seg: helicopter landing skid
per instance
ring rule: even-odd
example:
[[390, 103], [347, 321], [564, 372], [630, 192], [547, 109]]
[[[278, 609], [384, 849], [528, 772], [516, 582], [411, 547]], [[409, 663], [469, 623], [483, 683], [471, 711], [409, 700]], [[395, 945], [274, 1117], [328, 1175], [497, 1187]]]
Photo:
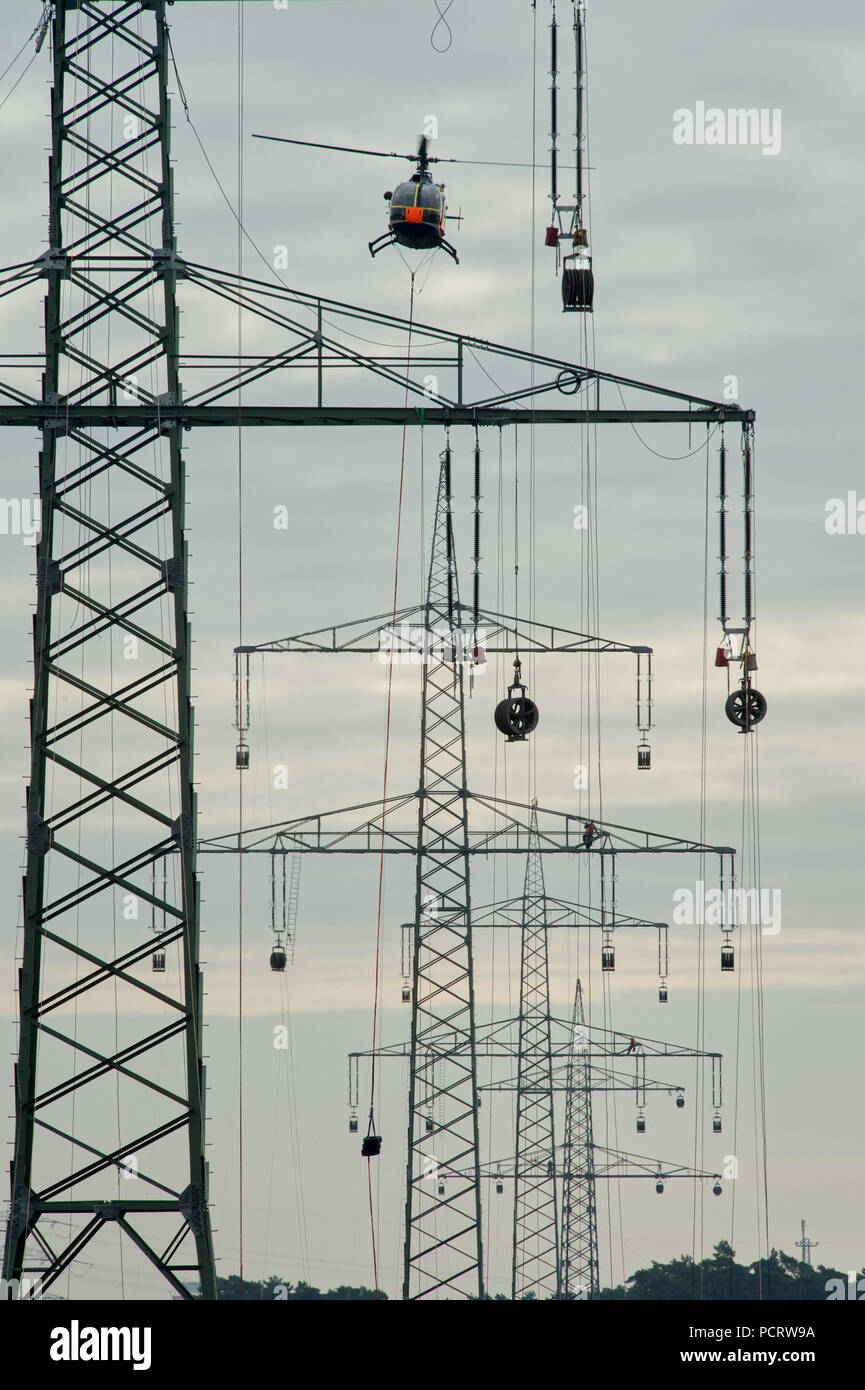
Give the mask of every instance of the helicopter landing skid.
[[396, 238], [390, 234], [384, 234], [374, 241], [368, 243], [371, 256], [374, 257], [381, 250], [388, 246], [396, 243]]
[[[372, 242], [368, 243], [371, 256], [374, 257], [383, 249], [391, 245], [397, 244], [397, 239], [394, 235], [386, 233]], [[456, 264], [459, 264], [459, 259], [455, 248], [446, 240], [442, 238], [437, 249], [443, 249], [452, 257]]]

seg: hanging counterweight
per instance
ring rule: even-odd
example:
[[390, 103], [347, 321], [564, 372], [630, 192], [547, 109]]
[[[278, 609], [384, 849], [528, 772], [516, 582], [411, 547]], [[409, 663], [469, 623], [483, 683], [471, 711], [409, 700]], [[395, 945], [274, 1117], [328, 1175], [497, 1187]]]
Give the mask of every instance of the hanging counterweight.
[[514, 679], [508, 689], [508, 696], [497, 705], [494, 715], [496, 726], [506, 737], [508, 742], [525, 741], [527, 737], [537, 726], [539, 719], [539, 712], [535, 703], [526, 695], [526, 688], [521, 679], [521, 663], [519, 657], [514, 657]]
[[637, 729], [640, 736], [637, 751], [637, 770], [651, 770], [651, 750], [648, 740], [648, 735], [652, 728], [652, 680], [652, 655], [650, 651], [646, 653], [646, 666], [644, 670], [642, 660], [643, 653], [637, 652], [636, 693], [636, 717]]
[[720, 619], [725, 639], [716, 651], [715, 666], [728, 669], [732, 662], [739, 662], [741, 669], [739, 688], [728, 692], [725, 708], [726, 717], [745, 734], [764, 718], [767, 710], [767, 700], [751, 683], [752, 672], [757, 669], [756, 655], [751, 645], [751, 627], [754, 619], [753, 606], [753, 498], [752, 425], [745, 423], [742, 433], [744, 542], [743, 559], [744, 593], [744, 626], [740, 628], [729, 625], [727, 610], [727, 582], [726, 451], [723, 436], [719, 453], [719, 539]]
[[250, 752], [246, 739], [250, 723], [250, 675], [249, 654], [237, 650], [235, 654], [235, 726], [238, 736], [238, 742], [236, 748], [236, 769], [241, 772], [249, 769]]
[[296, 921], [299, 893], [300, 865], [301, 861], [298, 853], [291, 854], [290, 872], [287, 862], [288, 854], [276, 841], [271, 851], [270, 883], [271, 899], [271, 926], [275, 939], [269, 962], [272, 972], [284, 973], [287, 964], [293, 961]]
[[[556, 250], [557, 270], [561, 264], [561, 283], [563, 312], [592, 312], [594, 280], [588, 243], [588, 235], [583, 218], [585, 137], [584, 126], [584, 91], [585, 87], [584, 40], [585, 7], [584, 0], [572, 0], [575, 56], [574, 60], [576, 104], [575, 142], [576, 146], [576, 194], [573, 204], [560, 203], [558, 183], [558, 23], [553, 2], [550, 30], [551, 57], [550, 76], [550, 110], [551, 116], [550, 149], [552, 218], [545, 231], [545, 244]], [[563, 243], [571, 243], [571, 250], [562, 255]]]

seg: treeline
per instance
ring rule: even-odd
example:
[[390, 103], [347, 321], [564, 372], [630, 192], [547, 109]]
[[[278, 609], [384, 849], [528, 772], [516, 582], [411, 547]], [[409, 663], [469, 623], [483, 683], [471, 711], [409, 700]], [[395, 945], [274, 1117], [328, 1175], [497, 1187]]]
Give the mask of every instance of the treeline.
[[[653, 1261], [650, 1268], [638, 1270], [621, 1285], [603, 1289], [594, 1297], [598, 1301], [825, 1301], [865, 1297], [865, 1277], [860, 1275], [858, 1289], [851, 1284], [847, 1273], [822, 1265], [814, 1267], [773, 1248], [769, 1258], [742, 1264], [736, 1262], [734, 1249], [724, 1240], [715, 1246], [712, 1256], [696, 1263], [688, 1254], [665, 1263]], [[364, 1287], [341, 1286], [324, 1292], [302, 1281], [294, 1284], [276, 1275], [262, 1282], [243, 1280], [243, 1301], [370, 1301], [387, 1299], [387, 1294]], [[240, 1278], [235, 1275], [217, 1280], [219, 1300], [240, 1300]], [[556, 1295], [552, 1301], [579, 1301], [575, 1293]], [[486, 1295], [487, 1301], [510, 1301], [505, 1294]], [[536, 1295], [531, 1294], [521, 1301], [534, 1301]]]
[[769, 1257], [747, 1264], [737, 1264], [734, 1249], [723, 1240], [714, 1249], [712, 1257], [696, 1262], [688, 1255], [666, 1263], [652, 1262], [651, 1268], [639, 1270], [622, 1285], [604, 1289], [596, 1296], [598, 1300], [695, 1301], [705, 1300], [780, 1301], [824, 1301], [851, 1296], [847, 1273], [822, 1265], [814, 1267], [773, 1248]]
[[[273, 1276], [263, 1282], [243, 1278], [243, 1302], [267, 1301], [387, 1301], [388, 1295], [383, 1291], [376, 1292], [366, 1287], [341, 1286], [324, 1292], [302, 1281], [295, 1285], [279, 1276]], [[240, 1276], [233, 1275], [226, 1278], [217, 1277], [218, 1301], [240, 1301]], [[497, 1294], [494, 1301], [511, 1301], [505, 1294]]]
[[[278, 1276], [273, 1276], [264, 1281], [243, 1280], [243, 1301], [364, 1301], [387, 1300], [387, 1295], [381, 1290], [377, 1296], [374, 1290], [364, 1287], [341, 1286], [324, 1292], [302, 1281], [295, 1284]], [[240, 1300], [241, 1294], [239, 1276], [233, 1275], [226, 1278], [217, 1278], [217, 1294], [220, 1301]]]

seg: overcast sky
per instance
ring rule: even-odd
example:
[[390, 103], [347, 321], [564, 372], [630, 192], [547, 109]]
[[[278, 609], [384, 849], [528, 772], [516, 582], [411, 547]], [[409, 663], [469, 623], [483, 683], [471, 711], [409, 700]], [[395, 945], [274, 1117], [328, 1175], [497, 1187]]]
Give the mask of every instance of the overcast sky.
[[[543, 247], [548, 171], [495, 169], [453, 166], [445, 177], [460, 267], [439, 253], [417, 279], [417, 320], [579, 363], [713, 399], [735, 375], [740, 403], [757, 410], [757, 680], [770, 705], [759, 740], [762, 885], [782, 892], [781, 931], [763, 938], [770, 1241], [791, 1253], [805, 1217], [820, 1261], [847, 1270], [865, 1261], [861, 1200], [862, 791], [864, 678], [863, 536], [826, 534], [826, 502], [865, 490], [860, 441], [862, 274], [861, 79], [865, 50], [861, 5], [842, 0], [816, 14], [805, 2], [591, 0], [588, 21], [592, 249], [596, 282], [594, 323], [561, 312], [552, 252]], [[243, 218], [265, 262], [284, 246], [288, 286], [406, 317], [411, 253], [368, 256], [367, 243], [385, 228], [382, 195], [409, 166], [253, 141], [252, 131], [408, 152], [428, 114], [438, 117], [438, 153], [457, 158], [532, 163], [532, 12], [528, 0], [454, 0], [447, 51], [432, 47], [433, 0], [262, 0], [244, 5]], [[345, 1053], [370, 1044], [377, 865], [338, 858], [304, 863], [295, 962], [282, 981], [270, 973], [265, 860], [248, 864], [245, 921], [246, 1273], [371, 1284], [365, 1165], [347, 1131]], [[605, 426], [597, 439], [601, 634], [655, 648], [653, 771], [636, 774], [631, 659], [611, 657], [603, 667], [604, 815], [611, 821], [696, 839], [700, 826], [700, 738], [706, 458], [685, 430]], [[244, 641], [255, 642], [388, 610], [392, 594], [400, 435], [396, 430], [244, 430]], [[385, 669], [375, 662], [270, 656], [255, 664], [247, 825], [374, 800], [381, 790]], [[232, 678], [237, 622], [236, 436], [203, 430], [186, 436], [201, 832], [214, 835], [236, 828]], [[707, 1199], [703, 1251], [724, 1237], [747, 1259], [757, 1255], [752, 1002], [745, 941], [736, 977], [720, 976], [717, 934], [709, 945], [704, 1045], [725, 1054], [728, 1088], [724, 1136], [695, 1139], [696, 1096], [681, 1115], [667, 1098], [654, 1101], [647, 1137], [637, 1141], [630, 1098], [596, 1118], [597, 1142], [714, 1170], [734, 1151], [741, 1161], [736, 1193]], [[221, 1274], [238, 1269], [236, 860], [202, 857], [212, 1194]], [[7, 898], [8, 1054], [14, 1048], [13, 930], [20, 871], [33, 551], [2, 536], [2, 870]], [[580, 432], [552, 425], [519, 437], [522, 478], [534, 449], [536, 613], [544, 621], [580, 628]], [[237, 5], [178, 2], [170, 11], [174, 48], [191, 118], [232, 203], [237, 203]], [[46, 48], [1, 111], [3, 265], [43, 251], [49, 62]], [[593, 945], [593, 1019], [630, 1033], [694, 1043], [697, 970], [693, 928], [673, 930], [670, 1005], [658, 1007], [654, 939], [623, 943], [605, 1002]], [[602, 1280], [691, 1249], [692, 1193], [627, 1182], [601, 1214]], [[238, 271], [236, 224], [173, 97], [179, 251], [193, 262]], [[531, 673], [542, 718], [534, 743], [540, 804], [578, 810], [571, 777], [579, 756], [579, 677], [554, 660]], [[724, 717], [725, 676], [710, 668], [706, 838], [741, 844], [743, 739]], [[399, 1288], [405, 1076], [395, 1062], [380, 1099], [382, 1280], [392, 1296]], [[504, 675], [491, 666], [476, 684], [468, 715], [471, 787], [525, 795], [525, 749], [503, 751], [491, 720]], [[674, 143], [674, 112], [698, 106], [780, 111], [781, 148]], [[695, 884], [697, 860], [634, 861], [619, 874], [622, 910], [653, 920], [670, 918], [673, 890]], [[411, 864], [387, 867], [383, 991], [385, 1041], [406, 1037], [409, 1012], [399, 1008], [399, 925], [412, 914]], [[496, 607], [496, 530], [504, 528], [504, 572], [512, 567], [514, 440], [504, 434], [505, 503], [498, 510], [496, 436], [484, 445], [484, 604]], [[396, 672], [389, 789], [409, 792], [417, 781], [418, 675], [409, 667]], [[421, 439], [409, 432], [400, 602], [420, 598]], [[236, 348], [235, 311], [181, 289], [187, 354]], [[477, 988], [483, 1021], [516, 1005], [517, 939], [484, 954]], [[464, 597], [470, 581], [471, 438], [455, 431], [454, 492]], [[547, 159], [549, 0], [538, 0], [534, 159]], [[4, 497], [31, 495], [37, 446], [23, 430], [5, 443]], [[489, 1197], [491, 1291], [509, 1288], [509, 1200]], [[39, 296], [2, 301], [3, 353], [27, 339], [39, 351]], [[37, 22], [38, 6], [11, 0], [0, 8], [1, 68]], [[568, 1014], [578, 946], [554, 942], [553, 1005]], [[489, 1104], [484, 1157], [509, 1153], [507, 1100]], [[715, 437], [710, 445], [710, 648], [716, 643]], [[424, 517], [428, 523], [441, 433], [428, 427], [423, 436]], [[293, 1070], [270, 1044], [286, 1004], [293, 1021]], [[108, 1249], [87, 1275], [93, 1298], [112, 1290]], [[576, 897], [572, 864], [550, 866], [552, 891]], [[342, 390], [359, 405], [388, 398], [361, 377]], [[291, 397], [282, 378], [272, 378], [254, 397], [275, 405]], [[263, 280], [271, 273], [246, 241], [241, 269]], [[287, 765], [288, 788], [273, 790], [271, 768]], [[271, 525], [277, 504], [289, 505], [288, 530]], [[734, 611], [741, 607], [737, 563], [731, 563]], [[524, 507], [519, 523], [526, 556], [531, 527]], [[506, 886], [516, 893], [523, 865], [513, 864]], [[564, 126], [572, 79], [563, 67]], [[266, 341], [250, 320], [246, 343]], [[693, 1066], [674, 1077], [693, 1089]], [[21, 66], [0, 82], [1, 102]], [[742, 546], [736, 512], [730, 549]], [[482, 869], [479, 901], [493, 887]]]

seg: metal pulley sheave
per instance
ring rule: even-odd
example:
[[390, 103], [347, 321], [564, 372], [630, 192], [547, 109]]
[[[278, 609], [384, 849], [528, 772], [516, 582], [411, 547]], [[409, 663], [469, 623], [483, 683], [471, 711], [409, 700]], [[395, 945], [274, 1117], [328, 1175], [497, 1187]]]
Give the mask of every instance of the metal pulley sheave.
[[508, 741], [523, 741], [538, 726], [539, 712], [535, 702], [526, 695], [526, 688], [521, 679], [521, 664], [518, 657], [514, 658], [514, 679], [508, 690], [508, 696], [497, 705], [494, 716], [496, 727], [507, 737]]
[[729, 695], [725, 704], [725, 711], [729, 720], [739, 727], [741, 732], [747, 732], [764, 718], [767, 710], [767, 701], [759, 691], [751, 687], [750, 682], [745, 677], [739, 689]]
[[751, 673], [757, 669], [757, 655], [749, 648], [747, 634], [743, 646], [741, 657], [734, 658], [731, 654], [725, 631], [725, 642], [716, 650], [715, 667], [727, 668], [733, 660], [739, 660], [742, 670], [740, 686], [729, 694], [725, 703], [725, 711], [727, 718], [739, 728], [740, 732], [747, 732], [764, 718], [767, 711], [767, 702], [765, 697], [751, 685]]
[[594, 290], [594, 278], [590, 263], [586, 261], [575, 262], [572, 266], [566, 262], [562, 270], [561, 283], [563, 310], [592, 310]]

